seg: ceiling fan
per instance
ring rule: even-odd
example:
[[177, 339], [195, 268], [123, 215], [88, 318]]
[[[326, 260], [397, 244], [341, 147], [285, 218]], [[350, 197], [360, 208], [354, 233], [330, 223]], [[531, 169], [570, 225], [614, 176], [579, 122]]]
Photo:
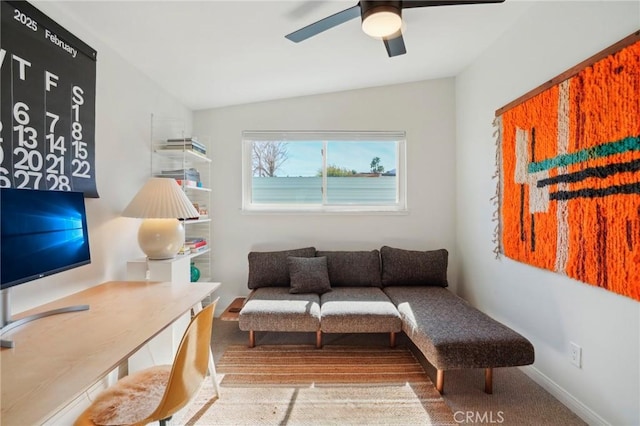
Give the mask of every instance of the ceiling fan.
[[506, 0], [444, 0], [422, 1], [367, 1], [361, 0], [354, 6], [320, 20], [291, 33], [284, 37], [297, 43], [344, 23], [357, 17], [361, 17], [363, 31], [369, 36], [383, 40], [386, 49], [389, 57], [405, 54], [406, 50], [402, 34], [402, 10], [410, 8], [457, 5], [501, 3]]

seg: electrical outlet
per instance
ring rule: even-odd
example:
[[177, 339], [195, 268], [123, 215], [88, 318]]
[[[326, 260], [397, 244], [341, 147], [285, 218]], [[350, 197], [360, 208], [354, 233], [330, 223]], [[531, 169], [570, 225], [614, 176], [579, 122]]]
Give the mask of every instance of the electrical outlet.
[[576, 366], [576, 367], [581, 368], [581, 362], [582, 348], [578, 345], [576, 343], [570, 342], [570, 355], [571, 363]]

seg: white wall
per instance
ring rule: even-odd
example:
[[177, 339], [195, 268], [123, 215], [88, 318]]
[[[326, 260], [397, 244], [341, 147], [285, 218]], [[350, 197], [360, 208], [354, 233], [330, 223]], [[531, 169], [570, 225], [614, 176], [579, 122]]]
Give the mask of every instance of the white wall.
[[97, 50], [96, 125], [95, 143], [96, 147], [95, 166], [99, 199], [86, 199], [86, 203], [92, 260], [91, 264], [12, 288], [13, 312], [21, 311], [108, 280], [125, 279], [126, 261], [144, 256], [137, 246], [137, 231], [140, 220], [119, 217], [120, 213], [150, 175], [150, 118], [152, 113], [186, 119], [191, 126], [191, 112], [176, 101], [100, 40], [95, 38], [90, 31], [66, 12], [61, 3], [37, 2], [35, 6], [92, 47]]
[[[304, 97], [201, 111], [194, 114], [194, 133], [212, 138], [211, 156], [213, 161], [211, 214], [213, 218], [213, 275], [224, 284], [220, 292], [222, 306], [234, 297], [247, 294], [248, 253], [253, 250], [283, 249], [310, 246], [325, 250], [379, 249], [384, 244], [409, 249], [425, 249], [448, 248], [451, 259], [455, 259], [454, 143], [455, 139], [454, 108], [454, 79], [438, 80]], [[242, 214], [241, 209], [241, 134], [242, 130], [406, 130], [407, 136], [409, 215], [330, 215]], [[455, 282], [455, 273], [450, 273], [450, 281]]]
[[[534, 3], [529, 13], [455, 80], [445, 79], [268, 102], [198, 112], [195, 117], [196, 133], [212, 137], [213, 193], [212, 197], [214, 276], [223, 283], [221, 307], [238, 295], [247, 294], [247, 253], [252, 250], [269, 250], [314, 245], [320, 249], [373, 249], [385, 244], [414, 249], [446, 248], [451, 252], [449, 277], [452, 287], [481, 309], [526, 335], [535, 344], [537, 361], [528, 372], [592, 423], [640, 424], [639, 404], [640, 315], [638, 302], [509, 260], [493, 260], [491, 197], [494, 191], [494, 148], [491, 123], [494, 110], [639, 28], [638, 3], [588, 2]], [[409, 215], [242, 215], [241, 210], [241, 130], [407, 130]], [[190, 120], [191, 114], [64, 10], [64, 3], [36, 2], [37, 7], [97, 50], [96, 161], [97, 183], [101, 198], [87, 200], [93, 264], [14, 288], [14, 303], [19, 311], [109, 279], [124, 279], [126, 260], [142, 256], [135, 239], [139, 221], [118, 216], [149, 174], [150, 113]], [[583, 347], [583, 369], [572, 368], [568, 359], [568, 343], [571, 339]]]
[[[507, 259], [495, 260], [492, 252], [493, 206], [489, 201], [496, 187], [493, 180], [495, 151], [492, 123], [495, 110], [640, 28], [639, 2], [536, 2], [526, 15], [456, 78], [457, 132], [457, 251], [460, 264], [458, 288], [462, 295], [485, 312], [513, 327], [531, 340], [536, 350], [536, 363], [526, 372], [591, 423], [608, 422], [615, 425], [640, 425], [640, 304], [628, 298]], [[580, 370], [569, 363], [569, 341], [577, 342], [583, 349], [583, 366]]]

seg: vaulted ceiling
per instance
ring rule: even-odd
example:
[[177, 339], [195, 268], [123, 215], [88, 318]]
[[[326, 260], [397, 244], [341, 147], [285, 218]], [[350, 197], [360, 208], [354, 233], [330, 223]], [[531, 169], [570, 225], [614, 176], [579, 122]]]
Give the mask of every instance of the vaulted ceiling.
[[237, 1], [80, 1], [60, 2], [56, 4], [92, 33], [190, 108], [195, 110], [282, 98], [454, 76], [458, 74], [520, 17], [525, 13], [530, 3], [518, 0], [509, 0], [500, 4], [445, 6], [403, 10], [404, 34], [407, 54], [389, 58], [381, 41], [370, 38], [362, 32], [358, 18], [297, 44], [285, 39], [285, 35], [315, 21], [354, 5], [355, 1]]

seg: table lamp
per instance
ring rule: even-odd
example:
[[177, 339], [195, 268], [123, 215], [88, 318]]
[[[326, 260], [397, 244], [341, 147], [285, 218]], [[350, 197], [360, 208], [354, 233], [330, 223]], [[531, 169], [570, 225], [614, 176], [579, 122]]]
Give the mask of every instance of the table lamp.
[[140, 247], [149, 259], [156, 260], [174, 258], [185, 242], [185, 233], [183, 225], [178, 219], [185, 219], [198, 217], [199, 213], [178, 184], [175, 179], [167, 178], [151, 178], [140, 190], [124, 210], [121, 216], [144, 219], [138, 231], [138, 242]]

